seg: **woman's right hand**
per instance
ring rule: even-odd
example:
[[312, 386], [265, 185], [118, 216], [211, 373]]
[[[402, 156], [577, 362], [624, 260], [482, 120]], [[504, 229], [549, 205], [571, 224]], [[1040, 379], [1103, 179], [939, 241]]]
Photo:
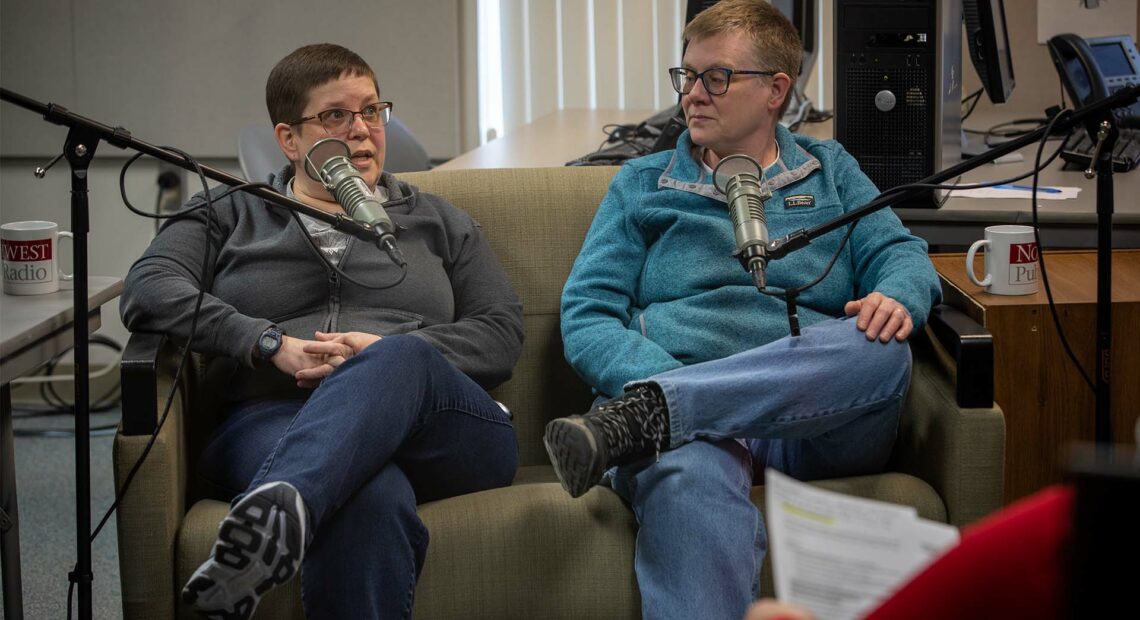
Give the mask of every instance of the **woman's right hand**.
[[305, 354], [319, 358], [322, 363], [299, 370], [294, 375], [300, 387], [315, 388], [342, 363], [346, 360], [382, 338], [378, 335], [361, 332], [327, 333], [317, 331], [315, 335], [316, 340], [303, 341], [302, 349]]
[[316, 388], [320, 381], [307, 378], [308, 372], [324, 367], [335, 367], [353, 354], [352, 350], [348, 345], [332, 346], [327, 346], [333, 343], [321, 343], [320, 353], [306, 351], [311, 345], [318, 344], [314, 341], [301, 339], [285, 335], [282, 339], [281, 347], [275, 355], [271, 358], [271, 362], [281, 371], [297, 379], [297, 386], [304, 388]]

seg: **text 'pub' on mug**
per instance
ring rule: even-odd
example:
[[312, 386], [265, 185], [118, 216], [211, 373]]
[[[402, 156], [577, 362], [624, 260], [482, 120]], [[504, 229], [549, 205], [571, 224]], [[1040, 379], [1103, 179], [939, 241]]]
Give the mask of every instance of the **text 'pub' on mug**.
[[[966, 273], [973, 283], [984, 288], [988, 293], [1000, 295], [1026, 295], [1038, 292], [1039, 272], [1039, 251], [1032, 226], [1016, 225], [987, 226], [982, 240], [975, 241], [970, 247], [966, 256]], [[984, 278], [978, 280], [974, 272], [975, 255], [979, 249], [984, 249]]]

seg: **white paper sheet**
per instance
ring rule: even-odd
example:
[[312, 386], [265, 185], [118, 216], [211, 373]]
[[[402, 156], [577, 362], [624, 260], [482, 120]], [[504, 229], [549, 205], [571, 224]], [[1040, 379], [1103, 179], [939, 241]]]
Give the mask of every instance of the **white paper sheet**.
[[958, 531], [951, 526], [920, 519], [911, 507], [853, 497], [816, 488], [769, 469], [766, 473], [767, 524], [777, 598], [809, 608], [821, 620], [844, 620], [856, 618], [871, 609], [944, 550], [958, 541]]

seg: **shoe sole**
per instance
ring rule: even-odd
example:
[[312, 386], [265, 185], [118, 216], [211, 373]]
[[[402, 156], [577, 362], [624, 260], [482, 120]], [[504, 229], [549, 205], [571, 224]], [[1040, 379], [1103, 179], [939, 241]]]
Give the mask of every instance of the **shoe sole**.
[[[258, 488], [236, 505], [222, 523], [210, 558], [197, 569], [182, 591], [183, 601], [204, 616], [221, 620], [247, 620], [253, 613], [261, 597], [271, 589], [288, 581], [297, 573], [303, 558], [303, 542], [305, 538], [305, 522], [283, 508], [272, 498], [273, 492], [263, 493], [264, 486]], [[295, 489], [289, 499], [296, 503], [292, 507], [297, 514], [303, 514], [304, 507]]]
[[600, 481], [604, 471], [596, 440], [593, 433], [580, 418], [559, 418], [548, 423], [543, 441], [556, 473], [564, 489], [573, 497], [580, 497]]

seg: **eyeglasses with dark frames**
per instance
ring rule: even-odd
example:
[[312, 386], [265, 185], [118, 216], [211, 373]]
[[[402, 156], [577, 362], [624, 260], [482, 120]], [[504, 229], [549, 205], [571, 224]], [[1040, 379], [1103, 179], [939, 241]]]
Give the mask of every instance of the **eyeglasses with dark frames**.
[[393, 106], [392, 102], [383, 101], [369, 105], [358, 111], [354, 111], [342, 108], [331, 108], [320, 112], [314, 115], [301, 118], [285, 124], [296, 125], [312, 120], [318, 120], [330, 136], [346, 135], [358, 114], [365, 124], [371, 129], [378, 129], [388, 124]]
[[668, 69], [672, 85], [676, 92], [683, 95], [690, 93], [698, 80], [702, 82], [705, 90], [711, 95], [721, 95], [727, 92], [730, 83], [733, 75], [752, 75], [773, 76], [778, 72], [770, 71], [746, 70], [737, 70], [721, 67], [710, 68], [698, 73], [690, 69], [678, 67]]

